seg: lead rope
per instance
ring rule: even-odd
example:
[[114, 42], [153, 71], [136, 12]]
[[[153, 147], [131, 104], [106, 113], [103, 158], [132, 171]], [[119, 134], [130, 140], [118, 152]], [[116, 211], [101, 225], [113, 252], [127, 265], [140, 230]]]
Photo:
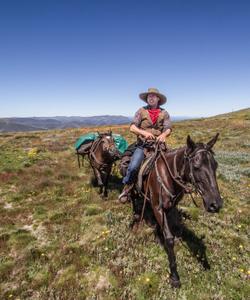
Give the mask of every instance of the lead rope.
[[196, 203], [192, 193], [191, 191], [189, 194], [192, 200], [193, 204], [197, 207], [198, 207], [197, 203]]
[[146, 187], [146, 191], [144, 195], [144, 198], [143, 207], [140, 220], [140, 224], [141, 224], [144, 216], [145, 209], [147, 197], [149, 185], [149, 178], [150, 180], [151, 170], [149, 174], [150, 175], [148, 175]]

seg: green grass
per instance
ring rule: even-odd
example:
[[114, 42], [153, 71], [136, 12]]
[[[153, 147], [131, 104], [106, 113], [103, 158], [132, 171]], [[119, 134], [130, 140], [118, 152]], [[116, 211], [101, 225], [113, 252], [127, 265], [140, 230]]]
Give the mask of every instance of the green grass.
[[[178, 208], [190, 217], [183, 220], [186, 230], [186, 239], [176, 241], [175, 249], [182, 287], [177, 290], [171, 288], [168, 282], [168, 263], [165, 251], [157, 242], [152, 229], [143, 224], [136, 233], [128, 229], [131, 218], [131, 206], [118, 204], [117, 199], [122, 186], [116, 178], [110, 183], [111, 189], [107, 202], [100, 198], [98, 191], [91, 183], [92, 171], [86, 161], [84, 168], [78, 169], [73, 147], [75, 140], [90, 129], [72, 129], [25, 133], [0, 134], [0, 299], [156, 299], [189, 299], [193, 300], [210, 299], [226, 300], [231, 299], [249, 299], [249, 271], [250, 267], [249, 252], [249, 203], [250, 195], [249, 164], [250, 152], [249, 147], [250, 109], [209, 118], [183, 121], [174, 124], [173, 132], [168, 141], [170, 147], [174, 148], [184, 145], [188, 133], [197, 141], [207, 142], [216, 132], [220, 132], [220, 137], [214, 148], [219, 165], [218, 172], [218, 183], [224, 202], [223, 210], [219, 214], [211, 215], [204, 211], [201, 199], [195, 198], [200, 208], [195, 207], [188, 196], [183, 199]], [[127, 126], [112, 126], [112, 130], [125, 136], [129, 142], [134, 142], [135, 136], [129, 133]], [[204, 270], [205, 254], [211, 269]], [[103, 127], [95, 130], [103, 131], [108, 128]], [[113, 172], [120, 177], [116, 167]]]

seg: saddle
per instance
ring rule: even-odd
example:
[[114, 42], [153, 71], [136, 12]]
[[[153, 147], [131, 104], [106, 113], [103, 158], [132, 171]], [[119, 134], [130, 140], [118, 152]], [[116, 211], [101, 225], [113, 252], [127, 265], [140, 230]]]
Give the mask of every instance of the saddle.
[[[139, 171], [137, 177], [137, 187], [139, 191], [143, 188], [142, 187], [143, 179], [148, 175], [154, 164], [159, 154], [160, 150], [165, 151], [169, 151], [169, 149], [166, 145], [165, 143], [157, 144], [156, 144], [155, 140], [151, 140], [143, 143], [145, 144], [142, 145], [144, 149], [145, 158], [142, 163]], [[132, 143], [127, 149], [123, 155], [119, 166], [120, 167], [120, 171], [123, 177], [126, 175], [126, 171], [128, 167], [131, 157], [138, 146], [138, 144], [136, 143]]]
[[145, 158], [142, 163], [138, 173], [137, 180], [137, 187], [138, 191], [141, 191], [142, 189], [143, 180], [149, 173], [153, 167], [155, 162], [159, 155], [160, 151], [162, 151], [166, 152], [169, 150], [166, 145], [165, 143], [157, 144], [154, 142], [150, 142], [145, 145], [144, 151], [145, 155]]

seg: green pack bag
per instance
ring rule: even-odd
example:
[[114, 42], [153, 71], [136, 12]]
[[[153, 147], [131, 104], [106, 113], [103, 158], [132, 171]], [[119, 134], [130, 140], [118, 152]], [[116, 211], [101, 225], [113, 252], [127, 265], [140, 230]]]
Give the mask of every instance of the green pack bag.
[[[99, 137], [98, 133], [89, 133], [84, 135], [83, 135], [78, 138], [74, 145], [74, 147], [76, 150], [80, 148], [82, 144], [84, 144], [95, 140]], [[119, 134], [112, 134], [113, 137], [117, 148], [119, 151], [119, 152], [123, 154], [126, 150], [128, 148], [128, 144], [126, 140]]]
[[115, 141], [116, 146], [120, 153], [123, 154], [126, 150], [128, 148], [128, 144], [126, 140], [119, 134], [112, 134], [113, 137]]
[[83, 135], [78, 138], [74, 145], [74, 147], [76, 150], [79, 149], [82, 144], [87, 143], [93, 141], [98, 138], [98, 133], [90, 133]]

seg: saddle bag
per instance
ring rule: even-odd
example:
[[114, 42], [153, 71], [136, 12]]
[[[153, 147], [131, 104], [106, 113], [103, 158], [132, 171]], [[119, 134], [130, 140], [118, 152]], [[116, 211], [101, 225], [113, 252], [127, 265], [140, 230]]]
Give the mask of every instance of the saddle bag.
[[77, 154], [85, 155], [88, 154], [91, 148], [91, 145], [92, 147], [94, 141], [90, 141], [90, 142], [85, 143], [80, 146], [76, 151], [77, 151]]

